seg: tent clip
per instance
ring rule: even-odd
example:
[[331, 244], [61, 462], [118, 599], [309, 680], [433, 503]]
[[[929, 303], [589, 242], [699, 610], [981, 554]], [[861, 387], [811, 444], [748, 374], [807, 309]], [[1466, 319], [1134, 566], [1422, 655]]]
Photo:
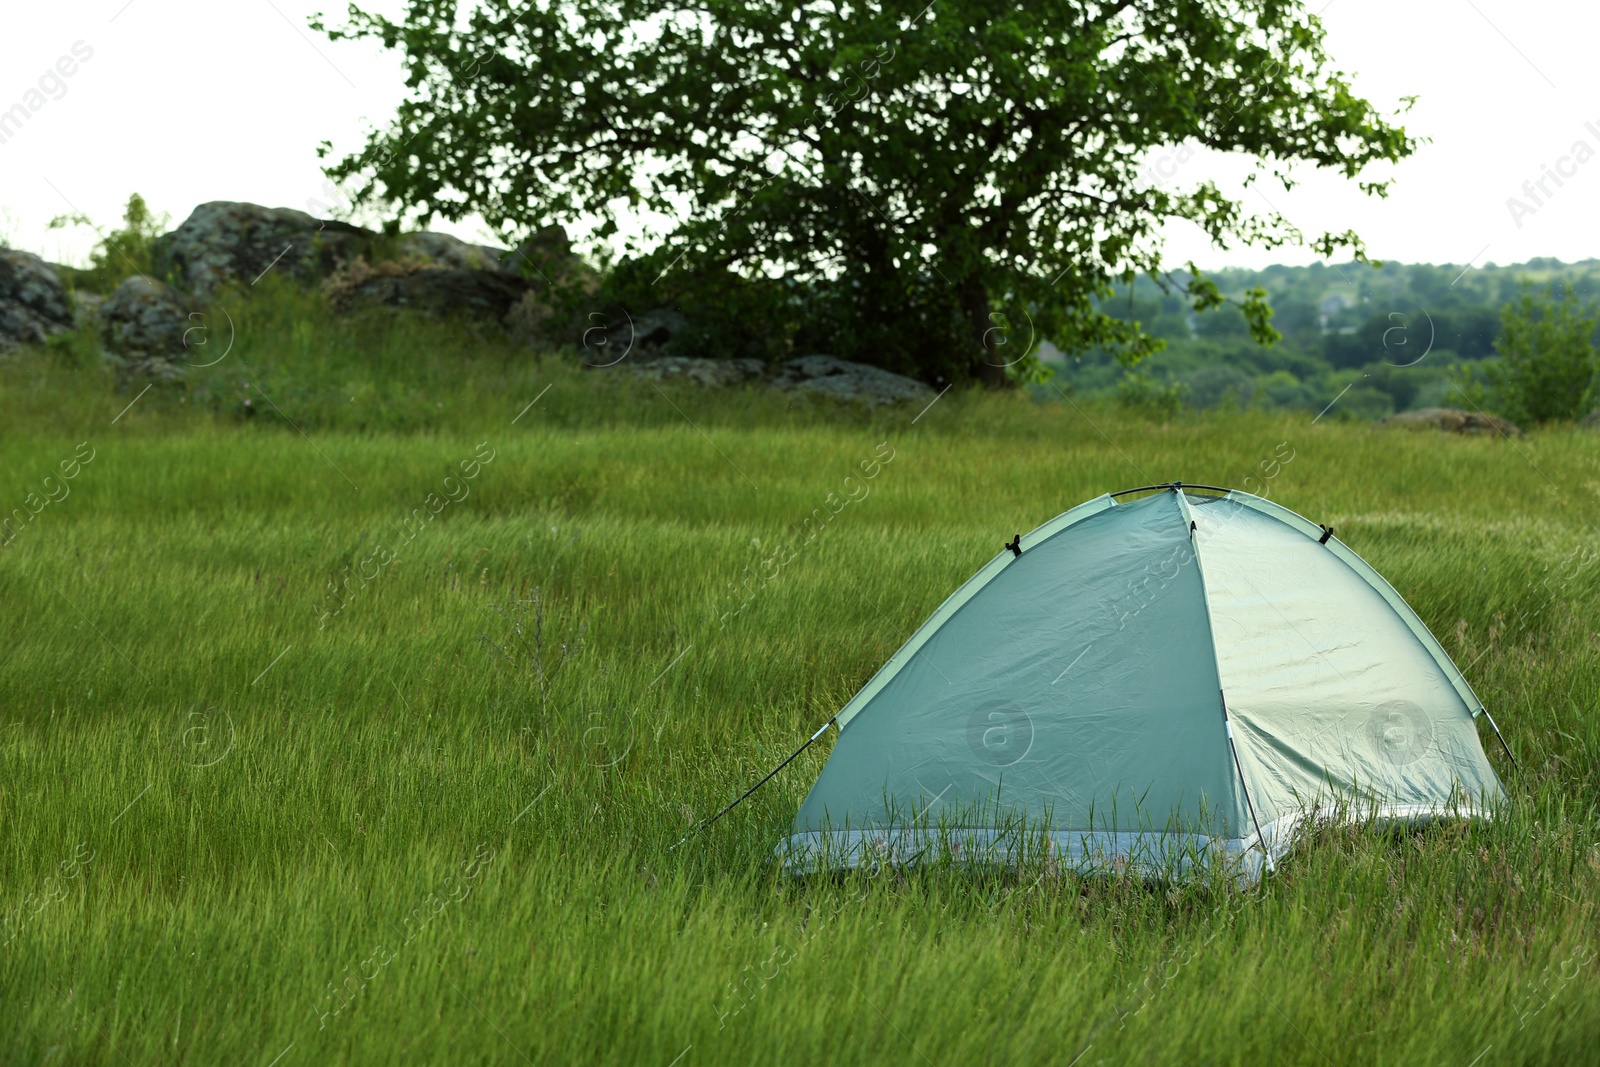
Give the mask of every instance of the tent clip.
[[1319, 540], [1319, 544], [1326, 544], [1334, 532], [1333, 527], [1320, 524], [1318, 524], [1323, 531], [1322, 535]]
[[1019, 557], [1022, 553], [1020, 546], [1020, 533], [1017, 533], [1011, 542], [1005, 544], [1004, 547], [1012, 551], [1015, 557]]

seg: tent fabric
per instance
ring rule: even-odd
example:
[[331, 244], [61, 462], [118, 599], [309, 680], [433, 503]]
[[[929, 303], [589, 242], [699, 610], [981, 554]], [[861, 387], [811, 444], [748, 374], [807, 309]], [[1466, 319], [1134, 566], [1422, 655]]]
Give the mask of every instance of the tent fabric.
[[1284, 853], [1306, 811], [1337, 799], [1361, 803], [1360, 813], [1400, 820], [1485, 812], [1504, 793], [1478, 741], [1473, 718], [1483, 707], [1436, 640], [1398, 594], [1353, 552], [1298, 515], [1251, 494], [1195, 495], [1173, 489], [1120, 504], [1108, 495], [1079, 506], [1022, 537], [1019, 556], [1004, 550], [951, 596], [842, 710], [838, 741], [779, 850], [794, 871], [943, 856], [1012, 862], [1041, 849], [1078, 870], [1133, 868], [1149, 875], [1181, 875], [1218, 862], [1252, 879]]

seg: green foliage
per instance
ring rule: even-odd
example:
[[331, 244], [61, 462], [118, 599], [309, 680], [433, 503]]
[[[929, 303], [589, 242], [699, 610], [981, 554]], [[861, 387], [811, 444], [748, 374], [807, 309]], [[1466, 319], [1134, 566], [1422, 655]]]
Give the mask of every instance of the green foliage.
[[1007, 368], [1007, 373], [1016, 384], [1023, 385], [1047, 385], [1057, 377], [1055, 369], [1041, 361], [1035, 351], [1028, 354]]
[[1541, 297], [1528, 288], [1502, 310], [1502, 333], [1495, 343], [1502, 360], [1489, 372], [1492, 397], [1498, 410], [1516, 423], [1535, 424], [1579, 418], [1595, 406], [1594, 383], [1596, 368], [1595, 334], [1600, 325], [1600, 306], [1594, 299], [1580, 300], [1572, 289], [1547, 286]]
[[152, 213], [142, 196], [135, 193], [130, 196], [124, 212], [122, 227], [106, 233], [84, 214], [76, 213], [55, 217], [48, 225], [55, 230], [70, 225], [88, 226], [98, 232], [102, 238], [90, 253], [90, 269], [72, 272], [72, 280], [76, 287], [103, 294], [109, 293], [128, 277], [153, 274], [155, 267], [155, 241], [165, 230], [170, 217]]
[[[918, 10], [877, 2], [840, 11], [764, 0], [664, 6], [652, 0], [584, 0], [531, 7], [520, 0], [485, 0], [462, 12], [454, 0], [410, 0], [398, 19], [351, 8], [347, 25], [326, 30], [332, 38], [368, 38], [402, 52], [412, 90], [393, 126], [327, 169], [331, 178], [358, 180], [362, 202], [396, 204], [419, 219], [481, 215], [509, 237], [590, 212], [602, 217], [601, 238], [616, 231], [619, 211], [645, 207], [684, 215], [654, 248], [634, 252], [649, 276], [671, 277], [685, 307], [709, 291], [716, 306], [727, 281], [799, 301], [782, 344], [911, 371], [929, 381], [1010, 380], [996, 344], [993, 315], [1022, 320], [1067, 352], [1104, 348], [1129, 365], [1157, 351], [1144, 328], [1100, 309], [1116, 281], [1142, 276], [1204, 310], [1225, 298], [1192, 268], [1183, 280], [1167, 273], [1158, 233], [1171, 220], [1190, 220], [1221, 245], [1303, 243], [1304, 235], [1275, 212], [1257, 216], [1210, 184], [1170, 189], [1141, 167], [1148, 152], [1191, 139], [1258, 159], [1260, 175], [1284, 179], [1294, 163], [1332, 169], [1347, 177], [1411, 154], [1417, 142], [1354, 92], [1325, 51], [1323, 26], [1298, 3], [1246, 0], [1181, 5], [1060, 0], [998, 8], [982, 0], [952, 0]], [[1260, 293], [1246, 293], [1239, 305], [1255, 340], [1276, 338]], [[1348, 231], [1309, 242], [1325, 255], [1362, 246]]]
[[1452, 363], [1449, 367], [1452, 401], [1452, 406], [1482, 411], [1494, 405], [1489, 385], [1488, 366], [1481, 363], [1466, 364]]
[[93, 366], [101, 362], [103, 342], [96, 324], [91, 320], [79, 321], [72, 329], [47, 335], [44, 348], [54, 360], [64, 366], [80, 368]]
[[1160, 383], [1142, 371], [1135, 369], [1124, 375], [1118, 385], [1116, 399], [1122, 407], [1142, 412], [1164, 419], [1169, 419], [1175, 416], [1184, 408], [1186, 389], [1182, 383]]
[[1313, 390], [1287, 370], [1279, 369], [1259, 378], [1254, 382], [1255, 392], [1263, 407], [1278, 409], [1305, 409], [1315, 406], [1318, 399]]
[[1328, 412], [1329, 417], [1362, 421], [1371, 421], [1393, 413], [1395, 408], [1392, 396], [1376, 386], [1364, 382], [1355, 385], [1332, 401], [1333, 405]]

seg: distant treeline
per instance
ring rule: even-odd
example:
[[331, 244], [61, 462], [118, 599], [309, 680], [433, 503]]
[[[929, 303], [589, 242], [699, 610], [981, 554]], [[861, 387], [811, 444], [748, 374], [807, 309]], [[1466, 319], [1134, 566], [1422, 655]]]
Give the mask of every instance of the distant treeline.
[[1165, 340], [1168, 348], [1130, 371], [1099, 351], [1048, 364], [1057, 371], [1057, 383], [1087, 395], [1115, 394], [1131, 404], [1321, 409], [1339, 395], [1331, 416], [1367, 418], [1417, 407], [1461, 404], [1457, 383], [1479, 380], [1495, 355], [1501, 310], [1527, 283], [1539, 288], [1556, 281], [1589, 298], [1600, 292], [1600, 260], [1567, 264], [1544, 257], [1520, 265], [1468, 267], [1387, 262], [1378, 268], [1358, 263], [1223, 270], [1210, 275], [1226, 293], [1236, 298], [1257, 285], [1268, 292], [1274, 311], [1273, 324], [1284, 339], [1267, 348], [1251, 341], [1244, 318], [1231, 304], [1197, 316], [1177, 293], [1166, 294], [1146, 278], [1114, 295], [1102, 305], [1109, 314], [1139, 321], [1150, 333]]

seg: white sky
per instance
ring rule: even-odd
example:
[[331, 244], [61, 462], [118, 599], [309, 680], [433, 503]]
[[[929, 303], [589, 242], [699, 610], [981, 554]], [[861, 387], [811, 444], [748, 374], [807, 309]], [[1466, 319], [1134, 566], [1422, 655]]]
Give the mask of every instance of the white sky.
[[[334, 44], [305, 26], [313, 11], [342, 12], [343, 0], [70, 0], [53, 4], [8, 4], [0, 41], [0, 112], [19, 102], [80, 41], [94, 53], [0, 150], [0, 241], [64, 262], [81, 263], [95, 236], [86, 230], [47, 230], [51, 217], [80, 209], [102, 225], [117, 221], [129, 192], [137, 191], [176, 224], [204, 200], [240, 200], [307, 210], [308, 201], [327, 201], [314, 147], [326, 138], [340, 151], [356, 148], [368, 127], [387, 124], [404, 92], [398, 59], [368, 42]], [[1409, 262], [1510, 263], [1548, 255], [1571, 261], [1600, 255], [1600, 67], [1591, 54], [1600, 35], [1600, 5], [1554, 0], [1536, 6], [1503, 0], [1332, 0], [1323, 10], [1335, 61], [1356, 76], [1356, 89], [1387, 109], [1408, 93], [1422, 97], [1405, 124], [1433, 142], [1394, 171], [1399, 183], [1387, 201], [1368, 198], [1334, 175], [1311, 175], [1292, 193], [1264, 183], [1263, 194], [1308, 233], [1353, 227], [1365, 237], [1373, 256]], [[1203, 267], [1313, 261], [1306, 250], [1217, 250], [1192, 230], [1173, 230], [1167, 247], [1174, 264], [1192, 258]], [[1213, 176], [1229, 184], [1243, 173], [1235, 161], [1192, 157], [1176, 168], [1176, 155], [1164, 165], [1177, 186]], [[1598, 156], [1561, 165], [1570, 174], [1536, 205], [1521, 189], [1569, 154], [1582, 139]], [[438, 226], [474, 240], [489, 236], [479, 226]], [[1514, 220], [1506, 199], [1519, 196], [1534, 210]], [[400, 0], [369, 0], [369, 9], [395, 12]]]

